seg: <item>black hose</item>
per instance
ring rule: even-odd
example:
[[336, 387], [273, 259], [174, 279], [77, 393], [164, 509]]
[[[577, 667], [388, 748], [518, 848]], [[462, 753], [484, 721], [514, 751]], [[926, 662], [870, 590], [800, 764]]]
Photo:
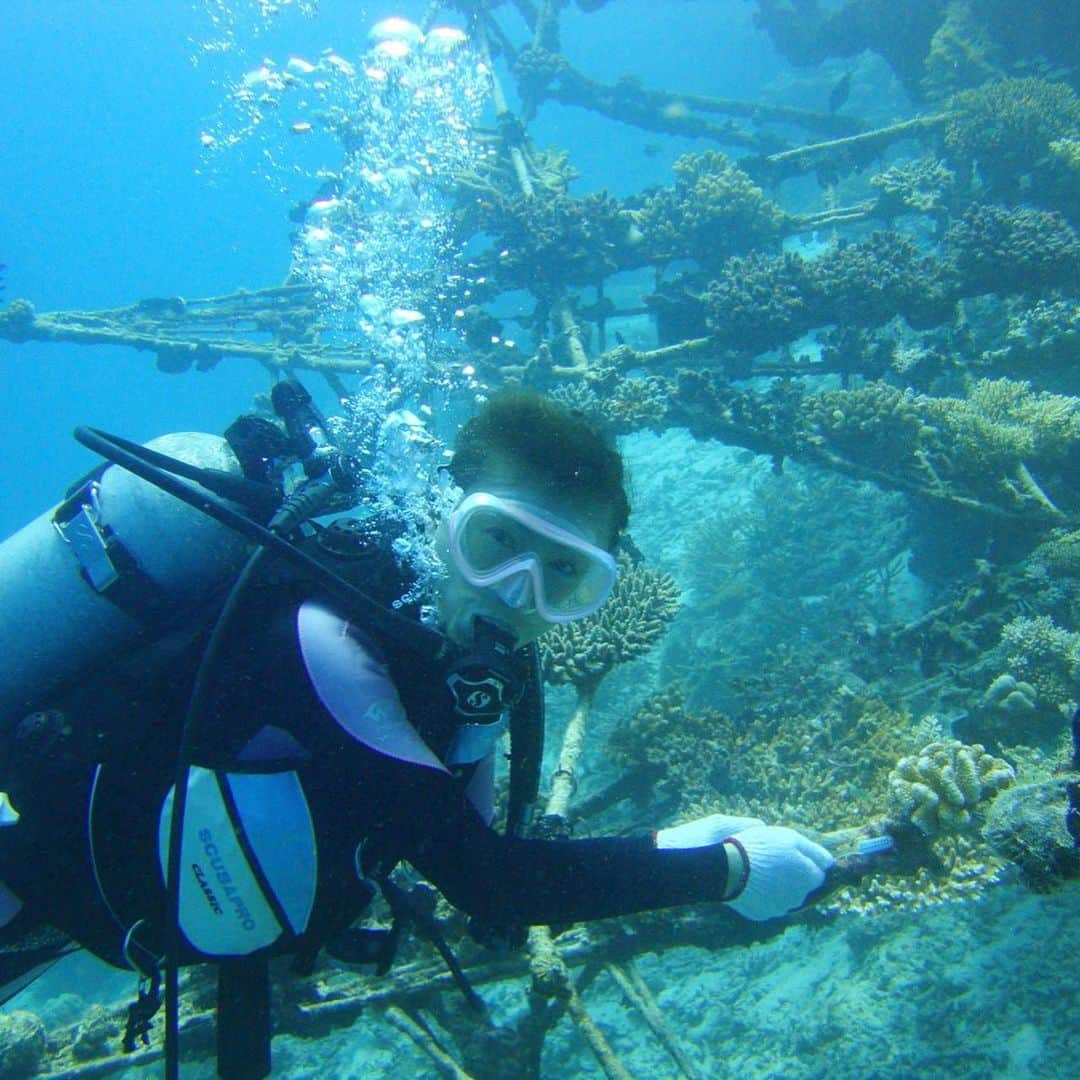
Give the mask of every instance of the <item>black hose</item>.
[[165, 964], [165, 1073], [167, 1080], [179, 1080], [178, 1042], [180, 941], [179, 904], [182, 843], [189, 774], [203, 719], [208, 711], [213, 675], [227, 634], [231, 627], [246, 587], [269, 550], [260, 546], [251, 554], [230, 590], [211, 632], [193, 683], [179, 743], [169, 828], [169, 842], [166, 875]]
[[76, 440], [117, 465], [129, 471], [257, 544], [267, 548], [311, 576], [317, 583], [342, 600], [351, 610], [360, 613], [370, 625], [386, 630], [409, 649], [428, 659], [444, 656], [449, 646], [448, 639], [441, 633], [381, 605], [322, 563], [294, 545], [283, 536], [262, 525], [211, 494], [181, 480], [162, 467], [144, 459], [140, 453], [144, 448], [118, 441], [110, 434], [81, 425], [73, 432]]

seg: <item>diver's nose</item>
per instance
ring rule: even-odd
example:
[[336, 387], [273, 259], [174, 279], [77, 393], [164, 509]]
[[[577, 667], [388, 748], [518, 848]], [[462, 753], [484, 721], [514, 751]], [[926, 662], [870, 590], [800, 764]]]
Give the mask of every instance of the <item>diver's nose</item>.
[[500, 600], [509, 607], [516, 610], [532, 609], [533, 605], [533, 585], [531, 576], [527, 570], [521, 570], [495, 585], [495, 591]]

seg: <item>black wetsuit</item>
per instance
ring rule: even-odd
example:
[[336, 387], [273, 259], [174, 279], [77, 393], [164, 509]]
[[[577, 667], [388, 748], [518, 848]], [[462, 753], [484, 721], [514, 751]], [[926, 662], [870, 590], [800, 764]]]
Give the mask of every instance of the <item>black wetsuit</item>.
[[[317, 864], [306, 909], [300, 897], [291, 927], [276, 907], [283, 930], [269, 948], [284, 952], [316, 947], [358, 917], [372, 893], [362, 877], [404, 859], [438, 887], [456, 907], [493, 925], [567, 923], [722, 897], [727, 865], [719, 847], [657, 851], [652, 837], [539, 841], [509, 837], [489, 826], [466, 794], [475, 766], [447, 771], [406, 762], [364, 745], [323, 702], [298, 638], [299, 609], [334, 610], [333, 601], [321, 600], [310, 586], [287, 578], [250, 588], [239, 621], [215, 674], [214, 706], [194, 762], [209, 776], [278, 777], [285, 791], [303, 790]], [[159, 837], [163, 801], [173, 782], [180, 726], [203, 639], [197, 635], [164, 670], [143, 678], [137, 671], [114, 681], [107, 692], [90, 688], [64, 704], [63, 736], [33, 760], [34, 741], [53, 739], [32, 731], [16, 751], [17, 775], [4, 779], [22, 816], [17, 826], [0, 830], [0, 875], [34, 912], [111, 962], [121, 963], [123, 934], [141, 919], [140, 943], [159, 950], [164, 897]], [[410, 722], [439, 757], [457, 723], [441, 673], [420, 669], [413, 656], [390, 641], [371, 641], [356, 627], [357, 640], [383, 664]], [[185, 849], [184, 875], [198, 877], [194, 900], [224, 920], [234, 916], [208, 865], [200, 869]], [[280, 824], [281, 842], [309, 826], [293, 820], [282, 806]], [[251, 951], [239, 944], [234, 951], [188, 949], [186, 960]], [[275, 745], [252, 760], [247, 749], [268, 739]]]

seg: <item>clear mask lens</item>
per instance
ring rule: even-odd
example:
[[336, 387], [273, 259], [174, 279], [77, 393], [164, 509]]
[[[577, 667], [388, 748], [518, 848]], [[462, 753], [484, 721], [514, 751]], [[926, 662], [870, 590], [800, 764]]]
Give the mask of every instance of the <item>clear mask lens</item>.
[[615, 562], [611, 555], [574, 531], [572, 526], [556, 520], [531, 506], [478, 491], [466, 497], [449, 519], [451, 555], [462, 574], [474, 585], [494, 588], [507, 605], [521, 610], [531, 603], [542, 617], [553, 622], [570, 621], [592, 613], [607, 599], [615, 580]]

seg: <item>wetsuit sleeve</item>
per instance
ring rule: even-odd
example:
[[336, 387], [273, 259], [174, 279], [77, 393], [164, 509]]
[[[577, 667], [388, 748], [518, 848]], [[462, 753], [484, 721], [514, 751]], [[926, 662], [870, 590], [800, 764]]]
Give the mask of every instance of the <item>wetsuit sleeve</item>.
[[529, 840], [506, 837], [485, 826], [477, 814], [447, 790], [434, 806], [429, 802], [423, 828], [410, 837], [404, 857], [440, 889], [450, 902], [468, 914], [495, 923], [539, 924], [584, 921], [700, 901], [722, 899], [727, 879], [727, 861], [720, 845], [682, 850], [656, 850], [652, 836], [569, 840]]

